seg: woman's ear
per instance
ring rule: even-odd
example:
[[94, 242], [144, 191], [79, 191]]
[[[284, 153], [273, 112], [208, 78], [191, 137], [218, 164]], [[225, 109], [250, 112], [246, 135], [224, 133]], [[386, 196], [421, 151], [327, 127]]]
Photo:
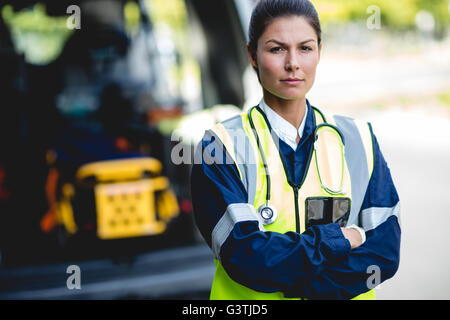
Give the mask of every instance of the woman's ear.
[[247, 48], [248, 57], [251, 64], [254, 68], [257, 68], [256, 55], [256, 53], [251, 51], [250, 47], [247, 43], [246, 49]]
[[319, 46], [318, 51], [318, 62], [320, 62], [321, 53], [322, 49], [322, 42]]

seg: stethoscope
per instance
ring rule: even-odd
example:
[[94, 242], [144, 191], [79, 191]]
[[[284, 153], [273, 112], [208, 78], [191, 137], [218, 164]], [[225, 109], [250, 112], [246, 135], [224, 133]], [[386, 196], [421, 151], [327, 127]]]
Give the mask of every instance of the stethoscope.
[[[311, 151], [314, 150], [316, 164], [319, 180], [322, 188], [331, 195], [346, 195], [343, 190], [344, 164], [344, 160], [343, 162], [345, 141], [342, 132], [335, 126], [327, 122], [323, 114], [317, 108], [311, 107], [319, 112], [324, 122], [315, 127], [313, 135], [313, 147]], [[324, 184], [321, 176], [317, 157], [317, 153], [316, 143], [319, 139], [319, 132], [325, 129], [330, 129], [336, 133], [341, 141], [339, 141], [342, 161], [340, 187], [336, 190], [329, 187]], [[268, 167], [264, 153], [261, 147], [260, 139], [253, 121], [251, 113], [255, 107], [263, 116], [269, 128], [269, 131], [272, 132], [271, 127], [263, 111], [257, 106], [255, 106], [248, 111], [248, 116], [251, 128], [254, 134], [265, 172], [267, 188], [266, 195], [266, 202], [259, 207], [257, 211], [261, 217], [263, 225], [269, 225], [275, 222], [278, 216], [277, 208], [270, 204], [271, 179]], [[304, 176], [303, 181], [308, 170], [307, 167], [304, 172]]]

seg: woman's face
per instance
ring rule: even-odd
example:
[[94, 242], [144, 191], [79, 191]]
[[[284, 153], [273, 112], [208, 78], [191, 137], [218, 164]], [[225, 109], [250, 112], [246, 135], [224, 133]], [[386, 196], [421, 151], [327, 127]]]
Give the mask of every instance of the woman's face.
[[248, 49], [251, 64], [258, 69], [261, 84], [265, 92], [265, 98], [275, 97], [287, 100], [296, 100], [305, 97], [306, 93], [310, 90], [314, 82], [316, 69], [320, 59], [321, 46], [318, 45], [318, 38], [314, 30], [303, 16], [288, 16], [276, 18], [268, 25], [258, 41], [256, 57], [252, 55]]

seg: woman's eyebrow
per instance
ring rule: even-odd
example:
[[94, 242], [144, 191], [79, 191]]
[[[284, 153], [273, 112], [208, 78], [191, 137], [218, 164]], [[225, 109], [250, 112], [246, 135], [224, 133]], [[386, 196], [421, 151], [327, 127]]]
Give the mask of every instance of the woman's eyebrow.
[[[274, 39], [270, 39], [265, 42], [266, 44], [270, 42], [273, 42], [279, 45], [284, 46], [285, 44], [285, 43], [278, 41]], [[313, 39], [310, 39], [300, 42], [300, 44], [304, 44], [311, 41], [316, 41]]]

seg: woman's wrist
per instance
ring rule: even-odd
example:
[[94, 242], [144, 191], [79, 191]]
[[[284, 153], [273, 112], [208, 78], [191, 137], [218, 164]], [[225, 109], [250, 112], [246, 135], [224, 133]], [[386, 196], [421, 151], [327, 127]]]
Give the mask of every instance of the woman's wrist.
[[353, 224], [349, 226], [344, 227], [348, 229], [349, 228], [353, 229], [359, 232], [359, 233], [361, 237], [362, 241], [361, 245], [362, 244], [366, 241], [366, 237], [365, 232], [362, 228], [357, 226], [358, 225]]
[[351, 249], [354, 249], [360, 246], [363, 242], [362, 236], [361, 235], [359, 231], [353, 228], [341, 228], [342, 233], [346, 239], [350, 242]]

